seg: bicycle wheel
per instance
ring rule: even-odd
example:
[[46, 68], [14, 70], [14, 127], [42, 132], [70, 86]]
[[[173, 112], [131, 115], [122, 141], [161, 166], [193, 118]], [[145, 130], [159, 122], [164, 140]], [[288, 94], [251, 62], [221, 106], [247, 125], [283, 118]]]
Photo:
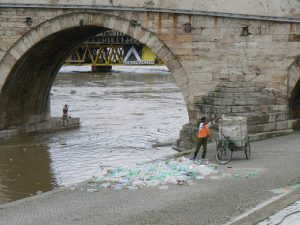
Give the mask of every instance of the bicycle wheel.
[[249, 142], [248, 142], [245, 147], [245, 151], [246, 159], [250, 159], [251, 155], [251, 147]]
[[215, 157], [216, 157], [216, 161], [221, 164], [225, 164], [229, 162], [231, 159], [232, 155], [232, 151], [229, 149], [222, 146], [219, 146], [218, 144], [217, 151]]

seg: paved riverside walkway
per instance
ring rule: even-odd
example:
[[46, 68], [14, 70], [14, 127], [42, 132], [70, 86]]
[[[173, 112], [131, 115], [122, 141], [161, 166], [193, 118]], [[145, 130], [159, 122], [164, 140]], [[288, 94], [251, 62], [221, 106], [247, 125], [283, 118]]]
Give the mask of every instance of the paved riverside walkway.
[[[201, 225], [219, 225], [229, 221], [259, 204], [275, 196], [270, 190], [286, 187], [292, 182], [299, 183], [300, 159], [300, 132], [289, 135], [252, 143], [252, 160], [245, 160], [244, 153], [234, 153], [232, 161], [227, 165], [218, 167], [220, 174], [207, 177], [192, 186], [185, 186], [173, 185], [167, 190], [159, 190], [158, 187], [144, 188], [136, 190], [130, 190], [116, 191], [107, 189], [91, 193], [76, 188], [76, 190], [65, 189], [40, 195], [0, 206], [0, 225], [32, 225], [39, 224], [47, 225], [72, 224], [93, 225], [97, 224], [106, 225], [128, 224], [135, 225], [156, 224], [171, 225], [190, 225], [194, 224]], [[208, 156], [213, 162], [215, 149], [210, 147]]]
[[[289, 193], [285, 194], [265, 205], [261, 207], [256, 207], [252, 212], [248, 214], [247, 212], [243, 215], [239, 216], [234, 222], [227, 224], [234, 225], [244, 225], [255, 224], [259, 221], [258, 225], [273, 225], [282, 224], [279, 222], [285, 222], [282, 225], [286, 224], [291, 225], [300, 225], [300, 216], [299, 214], [300, 188]], [[297, 212], [297, 214], [293, 214], [293, 212]]]

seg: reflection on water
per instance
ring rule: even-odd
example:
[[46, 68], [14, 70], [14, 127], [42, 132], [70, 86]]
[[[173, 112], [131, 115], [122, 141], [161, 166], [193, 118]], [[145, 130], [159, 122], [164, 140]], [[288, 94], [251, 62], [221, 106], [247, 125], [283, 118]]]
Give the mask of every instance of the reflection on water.
[[92, 75], [88, 74], [65, 74], [58, 77], [51, 91], [51, 116], [61, 116], [64, 103], [69, 105], [69, 115], [81, 118], [81, 128], [55, 133], [34, 135], [11, 139], [0, 143], [0, 204], [34, 194], [38, 191], [47, 191], [52, 189], [56, 186], [72, 184], [87, 179], [96, 174], [100, 166], [111, 166], [141, 163], [166, 156], [175, 152], [169, 147], [153, 147], [157, 142], [168, 143], [174, 143], [183, 124], [187, 122], [187, 113], [182, 96], [169, 73], [161, 71], [153, 73], [120, 73]]

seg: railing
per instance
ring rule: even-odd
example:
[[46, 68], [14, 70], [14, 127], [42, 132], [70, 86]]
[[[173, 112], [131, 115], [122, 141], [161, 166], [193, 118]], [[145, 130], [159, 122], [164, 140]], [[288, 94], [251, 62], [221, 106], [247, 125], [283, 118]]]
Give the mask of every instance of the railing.
[[91, 44], [114, 45], [120, 44], [122, 45], [126, 45], [141, 44], [137, 40], [127, 35], [117, 31], [113, 30], [109, 30], [94, 36], [96, 37], [91, 38], [84, 42], [84, 44], [91, 45]]

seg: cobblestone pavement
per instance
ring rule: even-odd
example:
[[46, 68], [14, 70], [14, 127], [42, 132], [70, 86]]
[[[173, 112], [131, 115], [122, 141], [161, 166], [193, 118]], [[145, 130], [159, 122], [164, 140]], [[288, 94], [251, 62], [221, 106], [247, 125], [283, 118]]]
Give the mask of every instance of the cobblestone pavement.
[[[79, 189], [73, 190], [67, 189], [52, 192], [0, 206], [0, 224], [4, 225], [65, 224], [104, 225], [131, 224], [159, 224], [170, 225], [197, 224], [202, 225], [213, 224], [220, 225], [275, 195], [268, 190], [285, 187], [292, 182], [299, 182], [300, 158], [299, 152], [300, 132], [289, 135], [252, 143], [252, 160], [246, 160], [243, 152], [234, 152], [232, 161], [228, 165], [218, 166], [219, 174], [210, 176], [192, 186], [185, 186], [173, 185], [167, 190], [160, 190], [156, 187], [133, 190], [116, 191], [107, 189], [93, 193], [83, 192]], [[215, 150], [212, 144], [209, 153], [209, 157], [213, 162]]]

